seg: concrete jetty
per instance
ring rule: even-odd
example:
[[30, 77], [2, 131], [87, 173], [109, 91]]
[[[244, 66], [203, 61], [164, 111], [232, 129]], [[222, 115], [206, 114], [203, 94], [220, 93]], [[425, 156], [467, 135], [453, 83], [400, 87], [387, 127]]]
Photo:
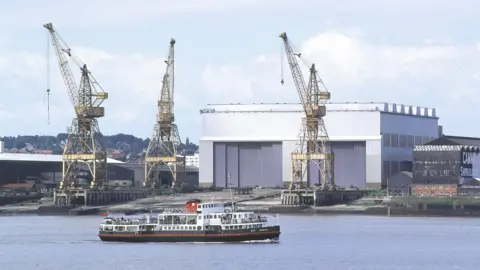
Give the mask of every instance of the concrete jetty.
[[298, 189], [296, 190], [282, 190], [281, 197], [281, 201], [282, 205], [297, 205], [320, 206], [324, 206], [329, 205], [340, 204], [358, 199], [362, 197], [362, 192], [357, 190], [336, 190], [332, 191], [326, 190], [326, 191], [318, 189]]
[[98, 205], [107, 205], [117, 203], [125, 202], [147, 197], [150, 193], [150, 191], [141, 189], [131, 189], [109, 190], [78, 189], [72, 189], [68, 190], [58, 190], [54, 192], [54, 205], [62, 206], [73, 205], [93, 206]]

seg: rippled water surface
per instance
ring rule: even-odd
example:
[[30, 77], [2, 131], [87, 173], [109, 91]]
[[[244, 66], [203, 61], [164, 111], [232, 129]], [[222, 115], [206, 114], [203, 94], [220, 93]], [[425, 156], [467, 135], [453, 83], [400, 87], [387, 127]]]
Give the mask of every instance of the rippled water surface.
[[480, 219], [432, 218], [399, 218], [355, 216], [281, 216], [282, 232], [280, 243], [210, 244], [190, 243], [101, 243], [97, 237], [97, 229], [102, 217], [53, 217], [31, 216], [0, 217], [0, 269], [4, 270], [29, 269], [90, 269], [169, 269], [173, 270], [194, 269], [198, 270], [227, 269], [323, 269], [327, 270], [380, 269], [390, 270], [403, 269], [439, 270], [464, 269], [480, 269]]

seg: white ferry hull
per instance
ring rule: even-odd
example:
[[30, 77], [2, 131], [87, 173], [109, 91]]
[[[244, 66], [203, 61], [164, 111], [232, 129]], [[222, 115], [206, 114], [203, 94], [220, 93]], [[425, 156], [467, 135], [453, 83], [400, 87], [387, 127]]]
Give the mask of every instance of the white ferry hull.
[[271, 226], [254, 229], [244, 229], [224, 231], [164, 231], [142, 232], [123, 232], [101, 231], [99, 233], [99, 237], [102, 241], [111, 242], [238, 242], [251, 241], [274, 240], [279, 240], [280, 234], [280, 226]]

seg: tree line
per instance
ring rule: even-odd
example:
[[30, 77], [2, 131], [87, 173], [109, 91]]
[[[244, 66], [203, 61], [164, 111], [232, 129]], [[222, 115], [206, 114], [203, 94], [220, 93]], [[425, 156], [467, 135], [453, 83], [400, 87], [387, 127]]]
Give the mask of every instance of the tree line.
[[[13, 137], [11, 136], [3, 137], [4, 141], [4, 147], [7, 149], [14, 149], [12, 148], [20, 149], [24, 148], [28, 150], [30, 148], [38, 150], [52, 150], [53, 154], [61, 154], [63, 150], [63, 146], [68, 136], [68, 133], [60, 133], [56, 136], [34, 135], [30, 135]], [[150, 140], [149, 138], [145, 139], [126, 134], [120, 133], [115, 135], [104, 135], [104, 145], [106, 149], [121, 151], [124, 155], [133, 156], [138, 156], [142, 154], [143, 150], [147, 148]], [[188, 137], [178, 148], [178, 151], [187, 155], [195, 153], [198, 149], [198, 145], [191, 142]]]

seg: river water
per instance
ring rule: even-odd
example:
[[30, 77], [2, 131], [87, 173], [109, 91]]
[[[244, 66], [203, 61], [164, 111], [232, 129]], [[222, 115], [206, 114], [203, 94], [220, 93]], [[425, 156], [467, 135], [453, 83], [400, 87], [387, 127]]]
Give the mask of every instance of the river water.
[[141, 269], [169, 269], [174, 270], [193, 269], [197, 270], [230, 269], [256, 269], [275, 270], [279, 269], [330, 270], [375, 270], [418, 269], [425, 270], [480, 269], [479, 245], [480, 241], [480, 219], [470, 218], [419, 218], [352, 216], [281, 216], [282, 234], [279, 243], [206, 244], [198, 243], [101, 243], [97, 237], [97, 230], [101, 217], [86, 216], [56, 217], [34, 216], [9, 216], [0, 218], [0, 270], [41, 269], [53, 270], [76, 269], [101, 270]]

